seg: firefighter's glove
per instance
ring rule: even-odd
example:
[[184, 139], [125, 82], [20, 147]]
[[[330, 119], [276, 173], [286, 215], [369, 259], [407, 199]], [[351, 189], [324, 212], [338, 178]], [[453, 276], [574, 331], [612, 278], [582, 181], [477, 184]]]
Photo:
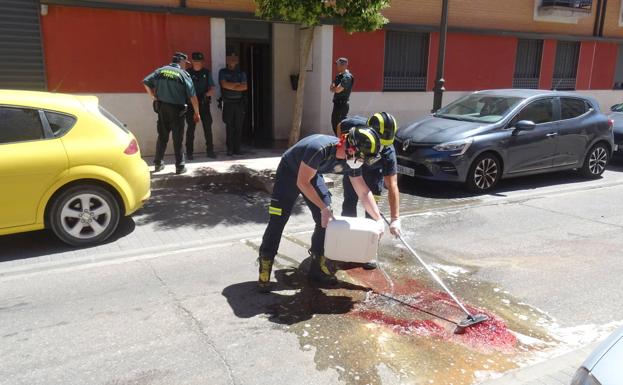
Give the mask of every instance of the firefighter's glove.
[[379, 236], [380, 239], [383, 235], [385, 231], [385, 222], [383, 218], [381, 217], [376, 221], [378, 226]]
[[330, 220], [334, 219], [333, 213], [331, 208], [329, 205], [321, 210], [321, 227], [326, 228]]
[[401, 225], [401, 221], [400, 218], [393, 218], [391, 222], [389, 227], [390, 233], [396, 237], [402, 235]]

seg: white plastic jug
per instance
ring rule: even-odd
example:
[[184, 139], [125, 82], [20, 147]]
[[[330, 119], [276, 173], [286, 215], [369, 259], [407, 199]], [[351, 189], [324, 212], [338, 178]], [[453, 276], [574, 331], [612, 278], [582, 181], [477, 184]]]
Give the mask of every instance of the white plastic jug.
[[377, 253], [379, 238], [379, 225], [373, 220], [365, 218], [343, 217], [337, 217], [329, 222], [326, 229], [325, 244], [325, 256], [330, 259], [338, 261], [364, 263], [369, 262], [375, 258]]

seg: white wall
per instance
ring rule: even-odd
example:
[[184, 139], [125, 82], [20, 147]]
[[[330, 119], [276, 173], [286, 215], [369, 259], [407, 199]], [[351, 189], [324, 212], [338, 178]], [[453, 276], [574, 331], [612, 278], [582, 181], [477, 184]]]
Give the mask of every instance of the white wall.
[[272, 40], [273, 58], [273, 120], [274, 124], [273, 131], [273, 136], [275, 140], [287, 140], [290, 132], [295, 102], [296, 91], [292, 90], [290, 83], [290, 75], [295, 74], [299, 72], [299, 39], [298, 26], [291, 24], [284, 24], [274, 23], [273, 28]]
[[[216, 101], [220, 95], [220, 88], [218, 80], [218, 74], [221, 68], [226, 67], [226, 43], [225, 20], [221, 18], [211, 18], [210, 21], [211, 30], [210, 34], [211, 38], [211, 50], [212, 72], [216, 87], [216, 93], [211, 106], [211, 114], [213, 118], [212, 131], [213, 140], [215, 151], [224, 151], [225, 147], [226, 135], [225, 126], [222, 120], [222, 111], [218, 110]], [[195, 133], [195, 151], [200, 153], [205, 151], [205, 145], [202, 128], [197, 127]]]
[[334, 61], [332, 57], [333, 45], [333, 26], [321, 26], [315, 28], [315, 32], [312, 55], [311, 71], [307, 72], [305, 91], [305, 100], [301, 133], [301, 137], [314, 133], [333, 134], [330, 120], [332, 108], [332, 93], [328, 90], [332, 79], [332, 69]]

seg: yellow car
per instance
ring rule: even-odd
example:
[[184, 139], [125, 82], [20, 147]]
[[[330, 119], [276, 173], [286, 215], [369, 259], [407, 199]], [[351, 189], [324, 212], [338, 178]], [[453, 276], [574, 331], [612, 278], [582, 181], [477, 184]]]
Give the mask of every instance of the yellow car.
[[150, 196], [150, 176], [147, 164], [142, 160], [136, 137], [112, 115], [100, 106], [96, 97], [39, 92], [0, 90], [0, 235], [50, 228], [64, 242], [77, 246], [102, 242], [114, 233], [122, 215], [129, 215], [138, 210]]

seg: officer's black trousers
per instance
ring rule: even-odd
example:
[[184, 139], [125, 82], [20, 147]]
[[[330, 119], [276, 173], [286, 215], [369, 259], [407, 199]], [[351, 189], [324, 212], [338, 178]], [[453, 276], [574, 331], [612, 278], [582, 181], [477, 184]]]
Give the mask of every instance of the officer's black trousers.
[[334, 102], [331, 118], [331, 122], [334, 133], [337, 135], [337, 125], [343, 120], [347, 117], [349, 110], [349, 103], [338, 103]]
[[[340, 215], [350, 217], [357, 217], [357, 209], [358, 197], [348, 176], [344, 176], [343, 181], [344, 200], [342, 206], [342, 211]], [[370, 169], [366, 167], [362, 169], [362, 175], [367, 186], [368, 186], [377, 202], [380, 200], [382, 192], [383, 182], [383, 176], [380, 169]], [[369, 214], [366, 211], [366, 217], [371, 218]]]
[[[199, 102], [199, 110], [201, 121], [203, 128], [206, 146], [206, 152], [209, 154], [213, 152], [212, 124], [213, 120], [210, 112], [209, 103], [205, 102]], [[186, 135], [186, 155], [192, 155], [194, 151], [194, 141], [196, 124], [194, 121], [194, 110], [191, 105], [186, 115], [187, 130]]]
[[226, 126], [226, 144], [228, 153], [241, 153], [240, 149], [242, 137], [242, 129], [245, 113], [242, 99], [238, 100], [229, 100], [225, 99], [223, 105], [223, 121]]
[[158, 115], [158, 120], [157, 124], [158, 136], [156, 146], [156, 152], [154, 162], [157, 165], [162, 164], [164, 155], [169, 139], [169, 134], [172, 134], [175, 157], [176, 168], [180, 168], [184, 166], [185, 162], [182, 150], [184, 131], [184, 117], [182, 114], [184, 109], [184, 105], [177, 105], [160, 102], [160, 109]]
[[[278, 168], [270, 206], [269, 207], [269, 222], [264, 234], [261, 246], [259, 252], [260, 256], [273, 260], [278, 251], [279, 246], [283, 231], [298, 197], [301, 193], [296, 184], [297, 176], [293, 172], [288, 169], [282, 161]], [[321, 210], [303, 195], [307, 205], [311, 212], [315, 222], [315, 226], [311, 241], [311, 246], [310, 250], [317, 255], [324, 255], [325, 228], [321, 227]], [[317, 174], [311, 181], [316, 191], [326, 205], [330, 205], [331, 201], [331, 197], [322, 175]]]

